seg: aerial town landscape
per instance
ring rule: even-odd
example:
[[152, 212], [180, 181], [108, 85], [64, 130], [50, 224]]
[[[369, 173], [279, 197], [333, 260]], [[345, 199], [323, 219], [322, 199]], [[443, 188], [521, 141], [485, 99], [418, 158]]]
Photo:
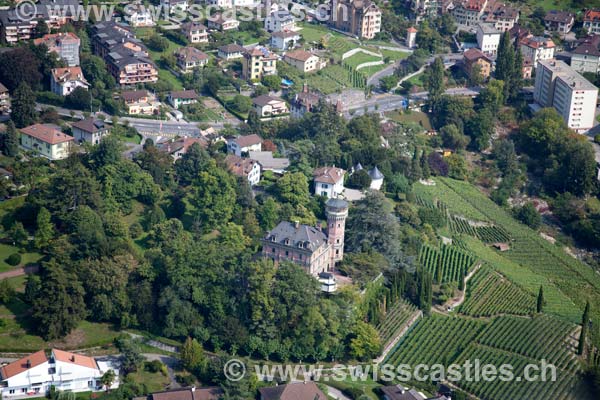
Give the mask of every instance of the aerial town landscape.
[[46, 398], [52, 400], [465, 400], [592, 400], [600, 394], [600, 0], [0, 0], [0, 394], [3, 399]]

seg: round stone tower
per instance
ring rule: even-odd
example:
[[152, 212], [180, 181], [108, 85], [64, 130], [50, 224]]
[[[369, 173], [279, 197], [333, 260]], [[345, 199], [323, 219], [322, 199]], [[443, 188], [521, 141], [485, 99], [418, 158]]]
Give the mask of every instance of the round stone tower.
[[348, 203], [345, 201], [340, 199], [330, 198], [326, 203], [327, 226], [328, 242], [330, 245], [330, 254], [331, 256], [330, 269], [332, 269], [337, 261], [343, 260], [344, 248], [345, 222], [348, 215]]

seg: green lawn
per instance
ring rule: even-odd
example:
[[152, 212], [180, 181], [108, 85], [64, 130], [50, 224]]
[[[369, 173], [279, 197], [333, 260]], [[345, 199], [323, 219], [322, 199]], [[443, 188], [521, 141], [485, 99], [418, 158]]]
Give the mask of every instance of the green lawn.
[[159, 68], [158, 73], [159, 79], [165, 81], [170, 82], [173, 87], [174, 90], [183, 90], [183, 85], [182, 85], [180, 80], [170, 71], [162, 68]]
[[151, 393], [165, 390], [167, 386], [170, 382], [169, 378], [161, 373], [162, 372], [152, 373], [141, 369], [136, 372], [129, 374], [128, 377], [130, 379], [134, 382], [145, 385], [147, 391]]
[[432, 128], [429, 118], [425, 113], [417, 111], [405, 112], [401, 113], [396, 111], [386, 113], [386, 116], [392, 120], [397, 122], [404, 123], [410, 122], [419, 124], [426, 130], [431, 130]]
[[382, 54], [384, 58], [388, 58], [395, 61], [407, 58], [407, 57], [411, 54], [406, 52], [387, 50], [384, 49], [380, 50], [381, 55]]
[[359, 52], [347, 58], [342, 61], [346, 64], [347, 64], [353, 68], [356, 68], [358, 65], [369, 62], [382, 61], [382, 57], [378, 57], [368, 54], [361, 52]]
[[130, 136], [114, 134], [112, 135], [116, 137], [122, 142], [129, 143], [140, 144], [142, 139], [141, 135], [137, 134], [134, 136]]
[[0, 244], [0, 272], [4, 272], [16, 268], [25, 266], [30, 264], [34, 264], [38, 262], [42, 257], [42, 255], [38, 253], [25, 253], [21, 254], [22, 258], [20, 264], [16, 266], [12, 266], [6, 263], [6, 260], [11, 254], [18, 253], [19, 248], [10, 245], [4, 244]]
[[424, 84], [422, 80], [423, 78], [423, 73], [420, 73], [410, 78], [408, 81], [409, 82], [416, 86], [423, 87]]

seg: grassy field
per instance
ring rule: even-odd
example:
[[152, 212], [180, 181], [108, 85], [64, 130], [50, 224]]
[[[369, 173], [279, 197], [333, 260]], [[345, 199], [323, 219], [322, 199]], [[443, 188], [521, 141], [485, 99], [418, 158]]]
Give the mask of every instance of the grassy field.
[[369, 62], [381, 61], [383, 57], [379, 57], [373, 56], [369, 54], [361, 52], [359, 52], [345, 59], [344, 58], [344, 63], [347, 64], [353, 68], [356, 68], [358, 65]]
[[428, 116], [425, 113], [416, 111], [404, 112], [395, 111], [384, 114], [389, 118], [394, 121], [402, 123], [406, 123], [410, 122], [419, 124], [426, 130], [432, 129], [432, 126]]
[[37, 263], [42, 257], [42, 255], [38, 253], [25, 253], [21, 254], [21, 263], [16, 266], [12, 266], [6, 263], [6, 260], [11, 254], [18, 253], [19, 249], [16, 247], [5, 244], [0, 244], [0, 272], [4, 272], [16, 268], [22, 267], [28, 265]]
[[414, 76], [407, 80], [407, 81], [416, 86], [423, 87], [424, 84], [422, 78], [423, 80], [423, 73], [421, 73]]
[[164, 375], [160, 372], [152, 373], [141, 368], [137, 372], [129, 374], [128, 377], [130, 379], [134, 382], [145, 385], [147, 389], [147, 391], [151, 393], [165, 390], [167, 386], [170, 382], [169, 377]]

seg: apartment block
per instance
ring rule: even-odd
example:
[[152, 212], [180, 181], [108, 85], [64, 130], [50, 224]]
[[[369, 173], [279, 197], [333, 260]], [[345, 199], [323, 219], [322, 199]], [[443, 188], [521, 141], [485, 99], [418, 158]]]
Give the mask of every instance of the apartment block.
[[534, 94], [534, 100], [540, 107], [554, 107], [563, 118], [569, 127], [579, 133], [583, 133], [593, 127], [596, 106], [598, 95], [598, 88], [580, 75], [563, 61], [553, 60], [540, 60], [536, 69], [536, 76]]
[[381, 32], [381, 19], [382, 13], [378, 6], [373, 2], [369, 0], [332, 0], [332, 8], [330, 18], [330, 25], [334, 28], [354, 35], [360, 38], [373, 39], [377, 33]]

